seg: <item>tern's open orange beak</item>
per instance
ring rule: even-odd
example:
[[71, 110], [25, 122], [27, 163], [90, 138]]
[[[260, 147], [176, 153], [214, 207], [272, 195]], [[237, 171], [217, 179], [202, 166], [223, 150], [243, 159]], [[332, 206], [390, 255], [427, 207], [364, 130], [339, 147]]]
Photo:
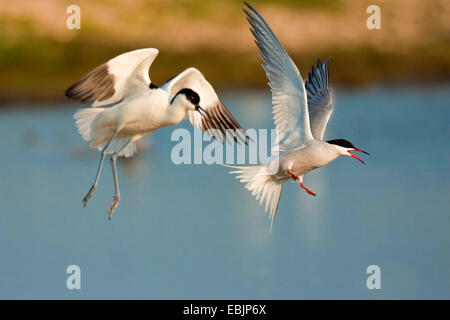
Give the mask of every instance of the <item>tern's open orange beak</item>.
[[356, 159], [362, 163], [364, 164], [366, 163], [362, 160], [360, 158], [349, 151], [348, 151], [351, 156], [352, 157]]
[[360, 152], [364, 153], [368, 155], [371, 155], [369, 153], [363, 150], [358, 148], [354, 148], [354, 150]]
[[[350, 153], [351, 157], [355, 158], [356, 159], [362, 163], [364, 164], [366, 163], [357, 156], [349, 151], [348, 152]], [[367, 152], [363, 150], [358, 148], [354, 148], [354, 151], [356, 151], [364, 153], [368, 155], [370, 154], [368, 153]]]

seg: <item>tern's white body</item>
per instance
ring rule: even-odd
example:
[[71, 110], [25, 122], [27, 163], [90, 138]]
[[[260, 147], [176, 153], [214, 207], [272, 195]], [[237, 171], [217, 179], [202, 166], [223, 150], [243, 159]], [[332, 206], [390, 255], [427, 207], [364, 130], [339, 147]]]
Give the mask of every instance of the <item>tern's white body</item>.
[[277, 175], [283, 175], [289, 179], [286, 179], [291, 181], [292, 177], [286, 173], [288, 170], [296, 176], [300, 178], [309, 172], [313, 170], [324, 166], [342, 155], [333, 145], [323, 141], [311, 140], [295, 148], [280, 155]]
[[266, 22], [252, 6], [246, 4], [250, 11], [244, 10], [252, 27], [251, 31], [254, 36], [262, 58], [265, 64], [263, 66], [266, 72], [272, 92], [273, 112], [275, 125], [278, 132], [277, 144], [273, 150], [278, 156], [276, 160], [267, 165], [240, 167], [235, 166], [237, 177], [242, 182], [246, 183], [246, 187], [261, 203], [265, 203], [265, 210], [270, 212], [271, 228], [276, 214], [284, 182], [291, 180], [300, 182], [300, 186], [308, 193], [314, 196], [316, 195], [303, 185], [303, 176], [312, 170], [322, 167], [341, 156], [351, 156], [363, 162], [349, 150], [363, 151], [355, 147], [349, 142], [343, 139], [323, 141], [326, 126], [333, 109], [331, 93], [329, 88], [328, 65], [327, 61], [323, 65], [319, 62], [309, 75], [308, 80], [304, 82], [297, 68], [290, 57]]
[[303, 144], [281, 154], [273, 161], [266, 165], [258, 166], [263, 174], [270, 174], [270, 180], [275, 182], [282, 183], [292, 180], [292, 175], [288, 174], [288, 171], [300, 179], [309, 172], [313, 170], [324, 166], [342, 155], [334, 146], [326, 142], [315, 140], [311, 140]]

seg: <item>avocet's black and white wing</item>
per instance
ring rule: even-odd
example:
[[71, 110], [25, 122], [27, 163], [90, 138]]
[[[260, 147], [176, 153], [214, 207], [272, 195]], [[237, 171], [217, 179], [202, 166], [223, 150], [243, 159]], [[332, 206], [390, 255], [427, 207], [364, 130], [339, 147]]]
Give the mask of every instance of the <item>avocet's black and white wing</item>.
[[312, 133], [315, 139], [319, 140], [323, 140], [323, 138], [327, 123], [333, 110], [333, 105], [329, 79], [328, 61], [325, 61], [322, 65], [320, 60], [318, 60], [316, 68], [312, 66], [312, 72], [308, 74], [308, 79], [305, 83], [305, 87], [307, 92], [310, 123]]
[[258, 12], [250, 4], [244, 3], [250, 10], [243, 9], [251, 26], [251, 31], [255, 38], [259, 49], [259, 53], [265, 64], [263, 67], [269, 80], [269, 84], [272, 92], [273, 114], [275, 124], [278, 131], [280, 151], [285, 146], [300, 144], [313, 138], [310, 127], [307, 100], [307, 95], [303, 80], [296, 66], [271, 29]]
[[140, 49], [125, 53], [118, 56], [99, 66], [87, 74], [77, 82], [67, 89], [65, 93], [67, 97], [84, 102], [91, 102], [93, 107], [102, 106], [118, 102], [130, 95], [142, 90], [148, 90], [151, 84], [151, 81], [148, 73], [151, 65], [158, 54], [160, 50], [153, 48], [147, 48], [145, 49]]
[[[245, 142], [246, 135], [238, 121], [234, 118], [230, 112], [220, 100], [210, 83], [206, 80], [202, 73], [197, 68], [188, 68], [163, 85], [161, 89], [166, 90], [173, 98], [181, 89], [190, 89], [197, 93], [200, 99], [199, 104], [200, 109], [197, 111], [188, 111], [188, 117], [191, 123], [203, 131], [207, 131], [222, 143], [224, 136], [226, 141], [228, 137], [238, 142]], [[228, 136], [225, 134], [228, 132]]]

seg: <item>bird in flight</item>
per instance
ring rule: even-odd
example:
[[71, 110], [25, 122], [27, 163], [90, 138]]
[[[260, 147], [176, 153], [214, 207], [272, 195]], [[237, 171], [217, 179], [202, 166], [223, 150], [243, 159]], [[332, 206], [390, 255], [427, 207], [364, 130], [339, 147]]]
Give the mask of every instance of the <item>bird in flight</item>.
[[249, 9], [244, 11], [251, 26], [251, 31], [256, 40], [260, 55], [264, 63], [263, 67], [269, 80], [272, 93], [273, 115], [278, 137], [273, 153], [278, 155], [273, 161], [267, 164], [256, 166], [228, 166], [237, 169], [229, 173], [237, 174], [236, 178], [243, 182], [261, 204], [265, 202], [265, 211], [269, 210], [269, 216], [271, 220], [271, 230], [277, 210], [284, 183], [288, 181], [298, 181], [302, 189], [312, 196], [317, 195], [303, 184], [303, 176], [312, 170], [322, 167], [341, 156], [352, 157], [364, 163], [353, 151], [368, 153], [356, 147], [350, 142], [344, 139], [339, 139], [323, 141], [324, 132], [328, 121], [333, 110], [333, 105], [330, 87], [327, 61], [322, 64], [319, 59], [317, 65], [308, 76], [308, 80], [304, 82], [296, 66], [271, 29], [259, 13], [250, 4], [244, 3]]
[[93, 107], [78, 110], [74, 115], [78, 131], [84, 140], [89, 141], [91, 148], [97, 148], [101, 153], [100, 162], [94, 182], [82, 202], [84, 207], [96, 190], [102, 169], [105, 156], [110, 156], [114, 180], [115, 194], [107, 210], [109, 220], [120, 202], [120, 195], [116, 164], [117, 158], [121, 156], [130, 157], [136, 152], [136, 141], [160, 128], [180, 123], [187, 114], [191, 124], [212, 135], [221, 142], [227, 131], [229, 137], [238, 142], [244, 142], [247, 136], [240, 125], [220, 100], [211, 85], [199, 70], [191, 67], [176, 75], [160, 87], [151, 82], [149, 75], [149, 69], [160, 50], [153, 48], [146, 48], [124, 53], [95, 68], [66, 90], [66, 96], [84, 103], [91, 103]]

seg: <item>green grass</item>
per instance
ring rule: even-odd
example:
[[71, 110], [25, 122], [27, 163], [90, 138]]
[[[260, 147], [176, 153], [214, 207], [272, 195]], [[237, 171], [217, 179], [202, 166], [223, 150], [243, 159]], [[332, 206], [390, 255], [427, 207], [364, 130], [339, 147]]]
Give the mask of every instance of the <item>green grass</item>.
[[[118, 54], [138, 48], [148, 46], [148, 38], [133, 42], [116, 40], [121, 38], [107, 32], [93, 22], [86, 21], [81, 31], [71, 41], [62, 42], [37, 32], [38, 28], [31, 20], [0, 16], [0, 39], [7, 39], [0, 42], [0, 102], [15, 100], [48, 101], [64, 100], [64, 90], [88, 71]], [[363, 42], [358, 46], [335, 48], [329, 47], [319, 51], [310, 48], [304, 52], [292, 53], [292, 57], [305, 78], [318, 57], [322, 59], [332, 56], [330, 63], [331, 78], [334, 85], [367, 85], [386, 82], [433, 81], [449, 80], [450, 58], [450, 42], [438, 39], [433, 43], [388, 53], [379, 51]], [[225, 52], [203, 48], [182, 52], [175, 51], [166, 45], [161, 51], [151, 71], [152, 80], [158, 84], [162, 84], [173, 75], [190, 66], [197, 66], [214, 86], [219, 88], [248, 87], [257, 87], [266, 88], [267, 79], [261, 68], [261, 61], [257, 54], [256, 47], [247, 52], [229, 50]], [[162, 30], [168, 13], [174, 10], [182, 13], [187, 22], [191, 19], [211, 19], [212, 23], [225, 24], [226, 28], [244, 19], [242, 13], [239, 9], [243, 7], [242, 2], [237, 0], [230, 1], [187, 1], [163, 3], [144, 3], [145, 10], [155, 10], [165, 17], [160, 21], [144, 22], [144, 28], [156, 23]], [[337, 7], [340, 1], [322, 0], [283, 0], [276, 3], [277, 6], [318, 8], [322, 11]], [[12, 23], [18, 32], [13, 41], [9, 40], [8, 28]], [[269, 0], [250, 1], [256, 7], [270, 2]], [[115, 5], [115, 1], [103, 1], [111, 5]], [[133, 18], [126, 16], [132, 24]], [[158, 48], [158, 42], [152, 42]]]

